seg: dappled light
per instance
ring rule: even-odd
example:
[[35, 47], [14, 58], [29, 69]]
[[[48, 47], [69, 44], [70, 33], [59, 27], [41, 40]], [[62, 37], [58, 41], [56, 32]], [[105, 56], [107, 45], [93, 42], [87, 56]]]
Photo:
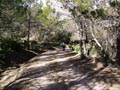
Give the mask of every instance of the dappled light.
[[120, 0], [0, 0], [0, 90], [120, 90]]
[[[92, 58], [86, 59], [88, 58], [81, 60], [80, 58], [79, 60], [79, 55], [76, 54], [72, 55], [70, 54], [69, 57], [65, 56], [64, 53], [65, 53], [69, 54], [71, 52], [65, 52], [59, 51], [59, 54], [54, 51], [48, 51], [47, 54], [50, 52], [53, 53], [57, 53], [52, 55], [51, 54], [46, 56], [46, 54], [45, 53], [40, 56], [37, 56], [33, 58], [33, 60], [39, 57], [39, 58], [40, 59], [35, 62], [28, 62], [30, 63], [26, 66], [28, 67], [24, 66], [24, 70], [21, 75], [21, 76], [15, 79], [16, 80], [10, 83], [10, 84], [6, 86], [4, 90], [57, 90], [55, 89], [60, 90], [103, 90], [112, 87], [117, 84], [118, 88], [120, 80], [119, 79], [120, 75], [118, 71], [112, 72], [111, 71], [108, 67], [103, 67], [105, 66], [101, 65], [99, 68], [95, 62], [93, 65], [92, 60]], [[44, 64], [41, 60], [40, 57], [44, 60]], [[101, 62], [102, 65], [102, 61], [98, 59], [98, 62]], [[58, 55], [64, 55], [64, 58]], [[55, 55], [57, 56], [56, 58], [52, 59]], [[51, 59], [48, 62], [47, 58]], [[98, 69], [93, 69], [96, 68]], [[110, 73], [112, 74], [107, 74]], [[45, 57], [43, 56], [45, 55]], [[25, 68], [26, 67], [26, 70]]]

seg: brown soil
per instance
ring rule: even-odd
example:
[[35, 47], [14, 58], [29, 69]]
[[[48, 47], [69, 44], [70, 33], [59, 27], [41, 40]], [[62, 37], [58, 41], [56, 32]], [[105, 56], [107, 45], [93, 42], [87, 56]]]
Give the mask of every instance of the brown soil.
[[120, 70], [117, 68], [112, 66], [104, 67], [101, 60], [97, 59], [90, 59], [84, 58], [86, 59], [80, 59], [79, 55], [69, 50], [65, 51], [57, 50], [53, 50], [55, 51], [49, 51], [42, 54], [40, 54], [31, 59], [26, 63], [21, 65], [20, 68], [9, 71], [7, 71], [2, 74], [3, 76], [0, 81], [0, 90], [120, 90]]

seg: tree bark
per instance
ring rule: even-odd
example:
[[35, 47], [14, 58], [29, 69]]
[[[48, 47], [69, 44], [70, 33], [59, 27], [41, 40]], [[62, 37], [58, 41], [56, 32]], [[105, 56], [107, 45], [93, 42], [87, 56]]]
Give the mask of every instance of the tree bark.
[[80, 23], [80, 26], [79, 27], [81, 26], [81, 28], [79, 28], [79, 34], [80, 40], [80, 48], [81, 54], [81, 58], [84, 58], [85, 56], [85, 43], [83, 39], [84, 33], [83, 28], [84, 30], [83, 25], [83, 21], [78, 22]]
[[117, 34], [117, 50], [116, 59], [118, 60], [116, 60], [119, 66], [120, 64], [120, 26], [119, 24], [119, 28], [117, 32], [118, 36]]
[[29, 51], [30, 47], [30, 35], [31, 23], [31, 13], [29, 9], [28, 14], [28, 25], [27, 38], [27, 48]]
[[108, 61], [110, 58], [109, 59], [109, 54], [107, 53], [103, 47], [96, 38], [93, 32], [94, 28], [95, 30], [94, 25], [94, 19], [92, 17], [91, 29], [90, 29], [92, 37], [93, 37], [93, 39], [97, 45], [100, 49], [100, 51], [99, 52], [104, 61], [104, 66], [108, 66]]

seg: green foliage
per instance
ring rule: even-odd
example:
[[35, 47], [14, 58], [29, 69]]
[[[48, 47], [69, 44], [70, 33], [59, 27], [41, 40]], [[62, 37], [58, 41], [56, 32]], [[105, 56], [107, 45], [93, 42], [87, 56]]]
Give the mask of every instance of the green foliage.
[[97, 54], [98, 52], [97, 48], [95, 47], [91, 49], [90, 54], [93, 55]]
[[23, 48], [22, 44], [20, 40], [18, 40], [7, 38], [0, 38], [0, 66], [3, 65], [8, 62], [6, 59], [6, 58], [10, 53], [14, 52], [19, 51]]
[[84, 12], [89, 10], [89, 9], [93, 4], [93, 0], [73, 0], [73, 2], [79, 6], [81, 12]]
[[55, 42], [43, 42], [39, 45], [43, 48], [46, 49], [50, 49], [54, 50], [54, 47], [59, 47], [61, 45], [59, 43]]
[[70, 41], [71, 33], [68, 32], [64, 30], [58, 30], [56, 33], [55, 38], [54, 36], [54, 41], [59, 42], [63, 42], [64, 41], [66, 43], [70, 43]]
[[90, 12], [91, 15], [96, 18], [100, 17], [103, 18], [107, 15], [107, 11], [106, 10], [101, 8], [102, 9], [97, 9], [93, 11]]
[[[26, 17], [25, 16], [25, 7], [22, 6], [22, 1], [20, 0], [16, 0], [12, 1], [8, 0], [2, 0], [0, 4], [0, 23], [1, 27], [0, 28], [0, 32], [1, 36], [8, 37], [15, 36], [13, 35], [19, 34], [15, 32], [19, 32], [21, 31], [19, 30], [23, 27], [20, 27], [22, 22], [24, 21]], [[3, 35], [6, 33], [8, 33], [8, 35]], [[13, 34], [14, 31], [15, 33]]]
[[23, 1], [21, 0], [15, 0], [16, 3], [21, 3]]
[[80, 51], [80, 45], [78, 44], [74, 46], [74, 51], [79, 53]]
[[53, 13], [53, 12], [52, 8], [48, 5], [47, 6], [43, 8], [41, 12], [38, 13], [37, 18], [39, 18], [39, 19], [42, 23], [46, 25], [51, 25], [54, 21], [55, 23], [56, 19]]
[[23, 47], [20, 41], [18, 40], [7, 38], [2, 38], [0, 42], [1, 42], [1, 46], [0, 46], [2, 51], [4, 52], [8, 52], [17, 51], [21, 50]]
[[120, 0], [110, 0], [110, 4], [112, 7], [119, 6], [120, 6]]

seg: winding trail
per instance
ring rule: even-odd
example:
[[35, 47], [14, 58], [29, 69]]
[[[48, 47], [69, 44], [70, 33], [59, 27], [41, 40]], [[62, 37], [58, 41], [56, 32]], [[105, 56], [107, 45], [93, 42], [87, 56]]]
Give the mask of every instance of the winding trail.
[[103, 66], [100, 62], [96, 63], [92, 61], [94, 60], [88, 59], [79, 59], [79, 54], [76, 54], [76, 53], [69, 50], [65, 51], [57, 50], [53, 51], [49, 51], [39, 55], [33, 58], [27, 63], [20, 66], [21, 67], [12, 71], [0, 80], [0, 90], [42, 90], [120, 90], [120, 73], [118, 69], [117, 68], [111, 69], [108, 67], [103, 68]]

